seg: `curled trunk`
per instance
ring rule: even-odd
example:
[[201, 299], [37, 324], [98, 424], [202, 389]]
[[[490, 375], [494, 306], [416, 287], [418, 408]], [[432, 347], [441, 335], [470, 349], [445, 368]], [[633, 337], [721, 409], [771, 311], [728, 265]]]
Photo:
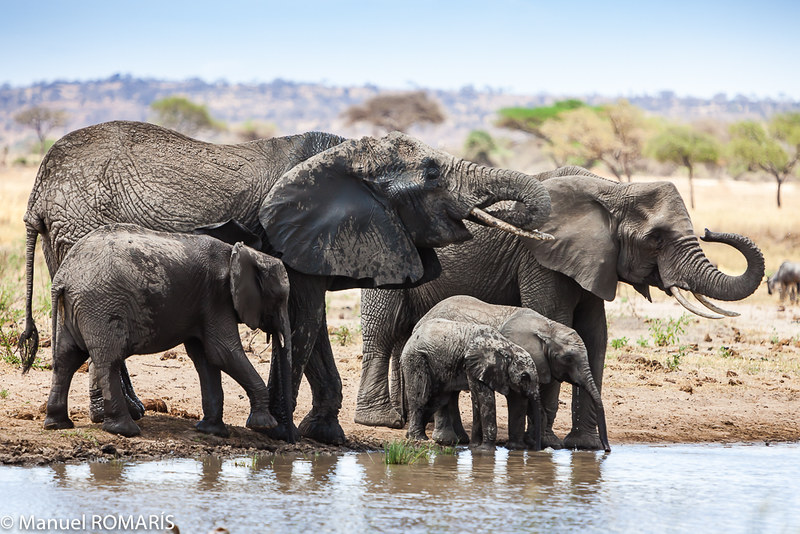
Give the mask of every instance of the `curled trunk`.
[[696, 238], [686, 238], [678, 243], [674, 252], [678, 259], [674, 266], [661, 269], [662, 279], [665, 288], [676, 286], [717, 300], [730, 301], [741, 300], [752, 294], [759, 287], [764, 275], [764, 258], [757, 246], [748, 238], [737, 234], [727, 233], [717, 233], [706, 230], [703, 240], [707, 242], [716, 242], [730, 245], [742, 253], [747, 262], [747, 270], [739, 276], [726, 275], [713, 266], [703, 252]]

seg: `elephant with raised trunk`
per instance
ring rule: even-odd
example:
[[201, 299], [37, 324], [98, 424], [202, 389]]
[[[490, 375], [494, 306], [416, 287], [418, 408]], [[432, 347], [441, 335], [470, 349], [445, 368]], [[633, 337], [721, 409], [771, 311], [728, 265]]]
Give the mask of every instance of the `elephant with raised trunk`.
[[[732, 314], [708, 300], [741, 301], [757, 289], [764, 274], [764, 258], [754, 243], [744, 236], [706, 232], [702, 240], [727, 244], [742, 252], [748, 264], [745, 272], [738, 276], [725, 275], [713, 266], [702, 251], [687, 210], [675, 186], [667, 182], [622, 184], [603, 179], [578, 167], [566, 167], [528, 179], [542, 182], [551, 195], [552, 217], [540, 228], [556, 237], [551, 241], [534, 241], [472, 226], [474, 240], [437, 250], [443, 274], [434, 281], [415, 288], [394, 291], [362, 290], [363, 361], [356, 417], [358, 423], [402, 428], [403, 421], [391, 398], [388, 376], [391, 358], [397, 358], [416, 321], [440, 300], [458, 294], [470, 295], [489, 303], [527, 307], [576, 330], [586, 347], [594, 381], [600, 391], [607, 340], [604, 300], [614, 300], [618, 282], [627, 282], [649, 300], [651, 286], [666, 291], [690, 310], [704, 317], [719, 318]], [[572, 429], [563, 444], [572, 448], [601, 449], [593, 402], [584, 402], [582, 390], [573, 387]], [[559, 384], [555, 383], [542, 392], [546, 414], [544, 446], [562, 446], [562, 442], [551, 431], [557, 408]], [[687, 299], [681, 291], [692, 291], [703, 306]]]
[[[270, 407], [284, 406], [280, 396], [296, 395], [304, 373], [313, 392], [313, 407], [298, 428], [304, 436], [331, 443], [345, 440], [337, 418], [342, 399], [341, 383], [326, 333], [324, 291], [357, 287], [407, 288], [437, 277], [441, 269], [433, 248], [468, 240], [472, 235], [463, 222], [470, 219], [501, 227], [536, 228], [549, 217], [550, 199], [542, 185], [521, 173], [478, 166], [432, 148], [405, 134], [393, 133], [385, 137], [348, 140], [335, 135], [316, 132], [233, 145], [209, 144], [151, 124], [119, 121], [95, 125], [68, 134], [53, 145], [40, 166], [24, 219], [27, 227], [27, 302], [26, 327], [20, 341], [24, 354], [36, 353], [38, 335], [31, 314], [34, 248], [39, 233], [50, 274], [54, 274], [71, 246], [93, 229], [114, 222], [126, 222], [157, 230], [188, 233], [196, 228], [232, 220], [262, 240], [262, 251], [283, 259], [291, 284], [289, 307], [292, 327], [292, 391], [281, 387], [277, 377], [269, 376]], [[298, 436], [290, 413], [274, 413], [279, 424], [270, 435], [291, 441]], [[520, 201], [526, 208], [491, 210], [490, 206], [504, 200]], [[125, 387], [135, 400], [130, 383]]]

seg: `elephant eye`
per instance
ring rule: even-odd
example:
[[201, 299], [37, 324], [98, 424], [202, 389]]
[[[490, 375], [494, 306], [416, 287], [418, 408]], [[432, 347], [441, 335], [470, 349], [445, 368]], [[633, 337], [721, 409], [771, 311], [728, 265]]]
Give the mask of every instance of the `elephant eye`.
[[521, 376], [521, 379], [524, 380], [530, 380], [530, 376], [528, 372], [523, 372]]
[[430, 166], [425, 168], [423, 176], [426, 181], [430, 181], [438, 179], [441, 175], [441, 172], [439, 168], [435, 166]]

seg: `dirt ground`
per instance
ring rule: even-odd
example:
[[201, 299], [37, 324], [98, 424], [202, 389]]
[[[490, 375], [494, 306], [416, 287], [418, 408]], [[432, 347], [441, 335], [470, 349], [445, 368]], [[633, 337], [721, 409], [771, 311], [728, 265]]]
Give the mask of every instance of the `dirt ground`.
[[[781, 304], [762, 287], [746, 300], [725, 305], [742, 316], [714, 321], [690, 316], [672, 299], [655, 290], [652, 304], [622, 284], [616, 300], [606, 305], [610, 339], [602, 388], [611, 445], [624, 443], [800, 441], [800, 305]], [[306, 440], [293, 445], [275, 441], [243, 427], [249, 410], [244, 390], [224, 375], [225, 418], [232, 432], [228, 440], [201, 434], [192, 428], [201, 411], [198, 378], [182, 347], [163, 354], [134, 356], [127, 363], [140, 398], [161, 401], [165, 412], [149, 411], [141, 421], [142, 435], [131, 439], [108, 434], [88, 420], [88, 373], [76, 373], [69, 399], [75, 429], [46, 432], [42, 427], [51, 374], [48, 369], [35, 369], [25, 376], [5, 356], [0, 362], [0, 464], [29, 464], [109, 458], [133, 459], [198, 456], [210, 453], [221, 455], [249, 455], [259, 451], [326, 451], [376, 449], [389, 440], [403, 438], [406, 431], [362, 426], [353, 422], [361, 365], [359, 291], [329, 293], [328, 317], [331, 342], [345, 391], [340, 421], [349, 440], [344, 447], [330, 447]], [[768, 274], [784, 259], [800, 260], [799, 237], [789, 230], [797, 225], [800, 193], [790, 186], [785, 192], [783, 211], [775, 211], [770, 184], [698, 183], [698, 209], [691, 212], [696, 225], [750, 235], [766, 254]], [[9, 262], [21, 249], [24, 232], [19, 223], [34, 171], [18, 180], [4, 180], [0, 172], [0, 201], [15, 208], [0, 216], [0, 236], [10, 252], [1, 251]], [[264, 377], [268, 377], [270, 352], [261, 333], [254, 335], [242, 325], [242, 339], [252, 363]], [[563, 386], [555, 430], [561, 437], [569, 431], [571, 387]], [[761, 210], [765, 215], [754, 218], [725, 209], [730, 201], [759, 190], [742, 209]], [[713, 247], [704, 247], [723, 270], [735, 273], [745, 268], [740, 258], [714, 254]], [[310, 407], [310, 393], [305, 382], [301, 388], [294, 420], [298, 423]], [[43, 340], [42, 359], [49, 362], [49, 321], [40, 315], [36, 318]], [[38, 261], [35, 304], [46, 301], [46, 272]], [[506, 429], [505, 409], [502, 397], [498, 397], [498, 424], [501, 443]], [[15, 307], [23, 306], [22, 279], [15, 274]], [[468, 397], [464, 394], [461, 402], [465, 425], [469, 426]], [[657, 346], [658, 339], [674, 333], [664, 346]], [[689, 320], [676, 326], [675, 321], [684, 316]], [[5, 323], [5, 333], [15, 326]]]

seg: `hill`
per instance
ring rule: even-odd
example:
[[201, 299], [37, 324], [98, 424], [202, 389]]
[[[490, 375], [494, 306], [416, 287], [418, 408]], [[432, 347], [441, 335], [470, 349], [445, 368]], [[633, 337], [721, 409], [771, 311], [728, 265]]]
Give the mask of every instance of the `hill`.
[[[66, 110], [69, 117], [64, 127], [49, 134], [52, 139], [83, 126], [115, 119], [146, 120], [150, 117], [149, 103], [166, 96], [179, 94], [207, 106], [214, 118], [232, 124], [253, 120], [275, 123], [279, 136], [311, 130], [322, 130], [349, 136], [373, 134], [368, 128], [346, 127], [340, 115], [347, 108], [388, 90], [371, 85], [348, 87], [339, 87], [277, 79], [267, 83], [236, 84], [223, 81], [208, 82], [198, 79], [175, 81], [136, 78], [129, 75], [115, 75], [103, 80], [43, 82], [24, 87], [0, 86], [0, 150], [7, 146], [12, 154], [26, 151], [35, 138], [30, 130], [14, 122], [14, 114], [31, 106], [40, 105]], [[619, 96], [597, 95], [510, 94], [501, 90], [479, 89], [468, 86], [456, 91], [429, 90], [430, 94], [441, 103], [448, 118], [444, 124], [410, 132], [435, 146], [459, 148], [470, 130], [482, 128], [498, 134], [493, 125], [496, 110], [503, 107], [548, 105], [565, 98], [579, 98], [593, 105], [615, 101]], [[679, 96], [669, 90], [655, 95], [627, 96], [632, 103], [651, 113], [675, 119], [693, 120], [707, 118], [726, 120], [767, 117], [777, 112], [800, 109], [800, 101], [780, 100], [754, 100], [739, 94], [729, 99], [724, 93], [709, 99]], [[514, 137], [508, 130], [502, 130], [502, 136]]]

